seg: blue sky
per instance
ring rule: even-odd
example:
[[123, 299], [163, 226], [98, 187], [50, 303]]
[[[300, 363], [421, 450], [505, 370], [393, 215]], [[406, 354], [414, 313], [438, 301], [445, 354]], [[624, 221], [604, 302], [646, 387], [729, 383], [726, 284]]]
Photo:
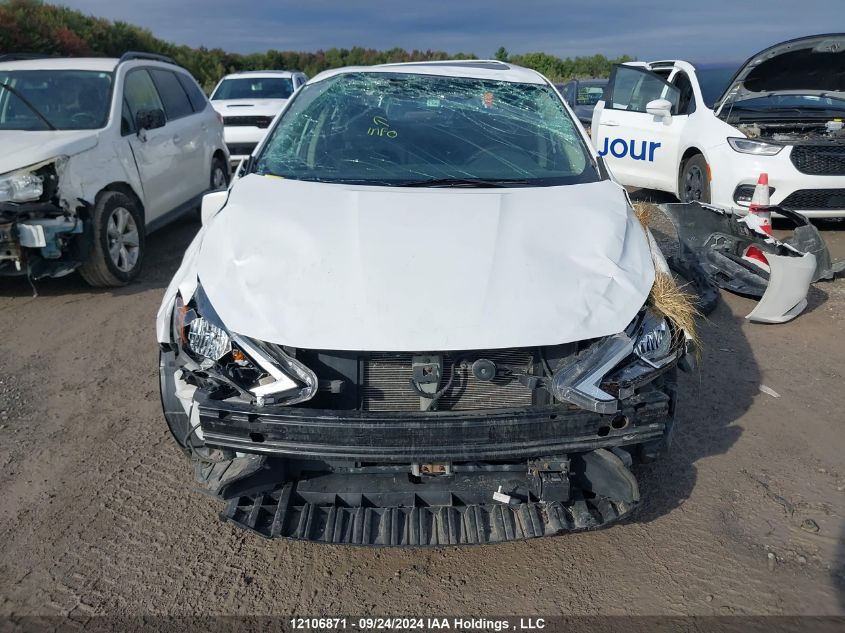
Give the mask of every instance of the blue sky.
[[562, 0], [303, 0], [296, 2], [281, 0], [67, 0], [61, 4], [101, 17], [125, 21], [148, 28], [158, 37], [181, 44], [222, 48], [234, 52], [254, 52], [268, 49], [313, 51], [321, 48], [361, 46], [375, 48], [397, 47], [470, 52], [489, 57], [501, 44], [514, 53], [544, 51], [564, 57], [600, 53], [613, 57], [627, 53], [640, 59], [681, 58], [697, 61], [739, 61], [770, 45], [790, 38], [831, 31], [845, 16], [844, 0], [770, 0], [751, 2], [744, 0], [706, 0], [694, 2], [655, 0], [581, 0], [573, 3]]

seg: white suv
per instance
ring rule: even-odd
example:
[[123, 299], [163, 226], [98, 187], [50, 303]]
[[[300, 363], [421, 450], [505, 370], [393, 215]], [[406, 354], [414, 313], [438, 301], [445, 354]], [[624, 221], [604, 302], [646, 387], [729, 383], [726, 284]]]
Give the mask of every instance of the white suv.
[[262, 139], [276, 115], [280, 112], [294, 92], [307, 81], [307, 75], [297, 71], [249, 71], [225, 76], [217, 85], [211, 95], [212, 106], [223, 118], [225, 129], [225, 140], [231, 155], [231, 161], [235, 164], [248, 157]]
[[95, 286], [123, 286], [139, 274], [144, 256], [144, 235], [196, 206], [203, 192], [225, 187], [229, 177], [229, 160], [220, 119], [191, 75], [168, 58], [142, 53], [128, 53], [119, 59], [12, 59], [0, 56], [0, 219], [0, 276], [25, 275], [32, 279], [62, 276], [78, 269], [86, 281]]

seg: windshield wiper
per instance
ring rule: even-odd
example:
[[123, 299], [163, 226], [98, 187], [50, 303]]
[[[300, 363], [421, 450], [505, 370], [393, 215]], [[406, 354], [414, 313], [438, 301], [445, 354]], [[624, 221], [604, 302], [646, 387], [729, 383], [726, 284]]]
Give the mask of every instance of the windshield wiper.
[[7, 84], [0, 82], [0, 87], [7, 89], [11, 93], [18, 97], [40, 120], [51, 130], [55, 131], [57, 129], [35, 106], [18, 91]]
[[506, 188], [512, 186], [521, 186], [529, 184], [527, 180], [521, 179], [484, 179], [456, 178], [435, 178], [401, 182], [393, 185], [399, 187], [444, 187], [489, 188]]

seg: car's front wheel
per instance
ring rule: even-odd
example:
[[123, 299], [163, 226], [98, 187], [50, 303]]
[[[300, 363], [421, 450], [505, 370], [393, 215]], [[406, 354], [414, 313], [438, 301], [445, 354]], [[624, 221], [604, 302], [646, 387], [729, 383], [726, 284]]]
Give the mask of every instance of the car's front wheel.
[[122, 192], [114, 191], [106, 191], [99, 195], [91, 212], [91, 243], [79, 271], [83, 278], [92, 286], [103, 287], [123, 286], [135, 279], [140, 273], [145, 251], [145, 240], [143, 214], [136, 201]]
[[703, 155], [696, 154], [685, 161], [681, 170], [679, 186], [679, 197], [682, 202], [695, 202], [710, 203], [711, 199], [707, 163]]
[[215, 191], [225, 189], [228, 185], [230, 172], [224, 160], [219, 157], [215, 157], [212, 162], [212, 166], [210, 182], [211, 189]]

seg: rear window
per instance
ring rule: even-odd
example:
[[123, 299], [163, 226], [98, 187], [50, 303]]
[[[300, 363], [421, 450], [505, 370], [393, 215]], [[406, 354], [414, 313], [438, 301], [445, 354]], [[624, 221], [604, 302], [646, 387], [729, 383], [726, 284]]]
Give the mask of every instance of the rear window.
[[224, 79], [212, 95], [211, 100], [254, 99], [288, 99], [295, 89], [291, 78], [277, 77], [245, 77], [239, 78]]
[[576, 100], [576, 105], [595, 106], [600, 99], [601, 101], [604, 91], [605, 84], [579, 84]]
[[187, 94], [176, 76], [173, 72], [157, 69], [149, 69], [161, 97], [168, 120], [177, 119], [192, 114], [193, 110]]
[[177, 73], [176, 75], [182, 86], [187, 94], [193, 108], [195, 112], [200, 112], [206, 108], [208, 101], [206, 95], [192, 78], [182, 73]]

